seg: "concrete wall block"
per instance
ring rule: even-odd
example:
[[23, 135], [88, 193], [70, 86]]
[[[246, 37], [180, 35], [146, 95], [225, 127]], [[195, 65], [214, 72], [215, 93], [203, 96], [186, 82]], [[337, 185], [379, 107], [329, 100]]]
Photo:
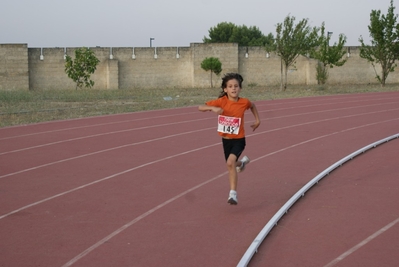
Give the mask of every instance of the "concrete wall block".
[[[201, 67], [201, 62], [207, 57], [218, 57], [222, 63], [222, 74], [229, 72], [240, 72], [244, 78], [244, 86], [253, 85], [261, 86], [276, 85], [280, 84], [280, 58], [273, 53], [268, 54], [263, 47], [240, 47], [236, 44], [229, 43], [223, 44], [213, 44], [193, 43], [188, 47], [91, 47], [100, 62], [92, 78], [95, 82], [94, 89], [163, 88], [167, 87], [188, 88], [201, 88], [210, 86], [210, 73], [205, 71]], [[28, 48], [27, 44], [0, 44], [0, 82], [2, 90], [13, 89], [75, 89], [75, 83], [66, 76], [65, 69], [64, 53], [74, 58], [76, 48]], [[345, 66], [329, 69], [328, 84], [357, 83], [377, 83], [375, 71], [371, 64], [359, 57], [359, 47], [347, 47], [348, 58]], [[316, 75], [317, 61], [306, 57], [300, 56], [294, 66], [290, 67], [288, 73], [288, 84], [317, 84]], [[396, 71], [389, 74], [387, 82], [399, 83], [399, 75]], [[213, 81], [214, 87], [220, 87], [221, 76], [213, 75]], [[377, 71], [380, 75], [380, 67], [376, 66]], [[42, 61], [39, 56], [43, 56]]]
[[0, 44], [0, 90], [29, 90], [28, 59], [28, 51], [27, 44]]

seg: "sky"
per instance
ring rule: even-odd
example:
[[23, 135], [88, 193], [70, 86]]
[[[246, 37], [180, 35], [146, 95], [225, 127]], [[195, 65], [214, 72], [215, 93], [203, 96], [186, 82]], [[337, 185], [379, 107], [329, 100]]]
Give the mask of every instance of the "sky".
[[[150, 43], [154, 47], [189, 47], [191, 43], [202, 43], [203, 37], [209, 37], [209, 30], [222, 22], [231, 22], [238, 26], [257, 27], [265, 35], [271, 33], [275, 36], [276, 25], [283, 22], [288, 15], [296, 18], [295, 22], [305, 19], [309, 19], [309, 25], [319, 27], [324, 21], [326, 30], [332, 32], [330, 44], [337, 42], [339, 34], [345, 34], [347, 38], [346, 46], [359, 46], [359, 36], [363, 37], [366, 43], [370, 43], [368, 27], [370, 23], [370, 14], [372, 10], [381, 10], [382, 14], [386, 14], [390, 5], [390, 0], [242, 0], [139, 0], [21, 0], [2, 1], [0, 12], [0, 44], [12, 44], [19, 43], [28, 44], [28, 47], [93, 47], [97, 46], [106, 47], [149, 47]], [[399, 13], [396, 8], [395, 14]]]

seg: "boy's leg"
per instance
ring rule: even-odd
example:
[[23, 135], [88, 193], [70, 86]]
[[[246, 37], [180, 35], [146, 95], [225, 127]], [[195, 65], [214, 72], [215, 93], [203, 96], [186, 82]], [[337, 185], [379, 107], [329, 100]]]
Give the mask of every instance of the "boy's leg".
[[232, 154], [229, 156], [226, 163], [229, 174], [230, 189], [233, 190], [237, 191], [237, 178], [236, 163], [237, 159], [236, 155]]
[[241, 139], [233, 140], [223, 140], [223, 144], [227, 167], [229, 175], [230, 191], [228, 201], [229, 204], [235, 205], [238, 203], [237, 198], [237, 184], [238, 180], [237, 171], [237, 161], [245, 147], [245, 138]]
[[250, 159], [246, 156], [245, 156], [240, 160], [236, 163], [237, 168], [236, 166], [237, 173], [239, 173], [245, 170], [245, 166], [250, 162]]
[[238, 204], [237, 195], [236, 188], [237, 190], [237, 181], [236, 162], [237, 158], [234, 154], [230, 154], [230, 155], [227, 160], [227, 166], [229, 174], [230, 190], [229, 196], [228, 199], [228, 203], [232, 205], [236, 205]]

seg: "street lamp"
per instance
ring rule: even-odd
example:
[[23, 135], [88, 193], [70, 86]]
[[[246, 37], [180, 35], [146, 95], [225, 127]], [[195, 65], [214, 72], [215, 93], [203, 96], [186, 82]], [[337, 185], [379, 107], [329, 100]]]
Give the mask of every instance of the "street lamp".
[[154, 38], [150, 38], [150, 47], [152, 47], [152, 41], [156, 39]]
[[334, 32], [329, 32], [328, 30], [327, 34], [328, 42], [328, 47], [329, 45], [330, 38], [333, 33]]

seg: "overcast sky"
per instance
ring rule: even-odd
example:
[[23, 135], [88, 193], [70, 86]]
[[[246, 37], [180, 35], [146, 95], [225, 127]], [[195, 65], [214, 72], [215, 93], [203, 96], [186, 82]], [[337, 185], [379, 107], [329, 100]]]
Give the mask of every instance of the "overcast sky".
[[[150, 43], [150, 38], [154, 38], [151, 44], [155, 47], [188, 47], [192, 43], [202, 42], [204, 36], [209, 37], [209, 29], [222, 22], [231, 22], [239, 26], [256, 26], [266, 35], [270, 33], [275, 34], [276, 23], [282, 23], [287, 15], [294, 16], [297, 22], [305, 18], [309, 19], [310, 25], [319, 27], [325, 21], [326, 31], [333, 32], [331, 43], [337, 42], [339, 33], [347, 35], [347, 46], [359, 46], [358, 40], [361, 35], [369, 43], [370, 10], [380, 10], [386, 15], [391, 0], [245, 0], [115, 0], [18, 0], [8, 1], [4, 0], [1, 5], [0, 12], [0, 43], [26, 43], [30, 47], [92, 47], [96, 46], [107, 47], [148, 47]], [[399, 13], [396, 8], [395, 14]]]

